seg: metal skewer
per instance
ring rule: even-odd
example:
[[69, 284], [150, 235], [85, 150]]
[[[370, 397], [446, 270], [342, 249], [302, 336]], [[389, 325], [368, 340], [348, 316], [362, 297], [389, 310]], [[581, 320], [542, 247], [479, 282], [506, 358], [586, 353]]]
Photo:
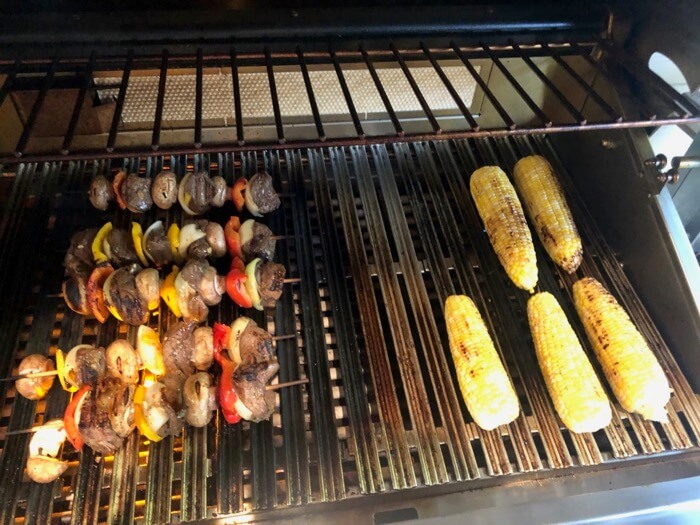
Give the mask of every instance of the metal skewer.
[[[288, 387], [291, 387], [306, 384], [309, 382], [308, 378], [304, 378], [302, 379], [270, 385], [266, 385], [266, 389], [272, 391]], [[27, 434], [34, 433], [40, 430], [46, 426], [44, 425], [39, 426], [26, 429], [14, 430], [6, 432], [0, 436], [0, 440], [4, 439], [9, 436]], [[11, 379], [10, 377], [5, 380]]]
[[310, 381], [306, 378], [282, 383], [265, 386], [267, 390], [277, 390], [283, 388], [306, 384]]
[[48, 377], [58, 375], [58, 370], [50, 370], [48, 371], [22, 374], [5, 378], [0, 378], [0, 382], [7, 381], [13, 381], [21, 379], [31, 379], [35, 378]]

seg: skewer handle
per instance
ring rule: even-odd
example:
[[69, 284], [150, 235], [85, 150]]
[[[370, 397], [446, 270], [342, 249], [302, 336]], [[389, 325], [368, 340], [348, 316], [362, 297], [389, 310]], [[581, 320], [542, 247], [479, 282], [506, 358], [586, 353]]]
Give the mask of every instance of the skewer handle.
[[282, 280], [284, 284], [290, 284], [302, 282], [300, 278], [286, 278]]

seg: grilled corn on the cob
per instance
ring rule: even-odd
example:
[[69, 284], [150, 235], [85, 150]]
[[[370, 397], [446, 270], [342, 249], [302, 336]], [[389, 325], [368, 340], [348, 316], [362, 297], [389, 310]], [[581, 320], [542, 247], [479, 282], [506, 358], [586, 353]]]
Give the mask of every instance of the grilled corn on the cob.
[[565, 426], [573, 432], [594, 432], [610, 424], [612, 415], [610, 403], [594, 370], [567, 318], [554, 296], [547, 292], [534, 294], [529, 300], [527, 306], [528, 319], [538, 361], [555, 408]]
[[535, 252], [530, 231], [526, 222], [522, 207], [515, 191], [506, 174], [498, 166], [487, 166], [477, 169], [472, 175], [470, 181], [470, 191], [493, 247], [508, 276], [515, 285], [532, 293], [537, 283], [538, 276]]
[[547, 252], [554, 262], [569, 273], [576, 272], [581, 262], [583, 249], [579, 235], [562, 189], [554, 174], [549, 162], [541, 156], [529, 156], [519, 160], [514, 167], [513, 176], [517, 188], [536, 231]]
[[583, 278], [573, 285], [574, 300], [576, 308], [607, 379], [620, 404], [626, 411], [639, 413], [646, 419], [667, 423], [668, 419], [665, 407], [669, 400], [671, 392], [668, 381], [659, 363], [643, 337], [638, 331], [625, 311], [611, 294], [599, 282], [592, 278]]
[[477, 307], [469, 297], [461, 295], [454, 295], [447, 298], [445, 305], [445, 316], [450, 348], [457, 374], [459, 386], [468, 409], [477, 425], [486, 430], [491, 430], [500, 425], [507, 424], [517, 418], [520, 409], [518, 399]]

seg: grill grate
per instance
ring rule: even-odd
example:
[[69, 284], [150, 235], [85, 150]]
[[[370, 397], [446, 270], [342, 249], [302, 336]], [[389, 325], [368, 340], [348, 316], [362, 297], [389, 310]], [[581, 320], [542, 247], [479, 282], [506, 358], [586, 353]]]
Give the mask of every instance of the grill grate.
[[[700, 404], [565, 175], [561, 178], [586, 248], [581, 273], [599, 278], [621, 300], [659, 357], [674, 389], [668, 425], [646, 422], [615, 407], [613, 426], [593, 434], [576, 435], [560, 427], [536, 364], [524, 313], [528, 295], [510, 285], [490, 246], [468, 192], [466, 175], [483, 163], [497, 163], [510, 170], [518, 157], [535, 152], [548, 156], [559, 174], [566, 174], [546, 138], [535, 136], [356, 147], [124, 159], [121, 165], [109, 160], [19, 165], [15, 175], [0, 180], [10, 185], [2, 219], [2, 339], [0, 343], [0, 374], [11, 375], [22, 356], [36, 351], [50, 355], [84, 341], [104, 345], [118, 334], [134, 340], [136, 330], [111, 322], [100, 326], [69, 311], [59, 296], [63, 253], [73, 232], [106, 218], [90, 208], [84, 192], [93, 174], [123, 167], [152, 176], [165, 166], [179, 174], [200, 168], [224, 175], [229, 183], [262, 167], [271, 172], [284, 196], [282, 209], [268, 218], [273, 231], [294, 237], [279, 245], [278, 258], [300, 282], [288, 287], [276, 309], [255, 318], [278, 334], [298, 333], [297, 339], [277, 342], [281, 382], [309, 377], [308, 385], [278, 392], [279, 410], [269, 422], [229, 426], [219, 417], [204, 429], [187, 428], [182, 435], [149, 445], [134, 433], [116, 455], [97, 462], [93, 452], [63, 453], [72, 465], [58, 482], [45, 486], [29, 483], [23, 472], [28, 435], [1, 436], [0, 520], [4, 523], [108, 522], [112, 523], [188, 521], [252, 512], [288, 512], [301, 504], [363, 499], [356, 496], [450, 483], [454, 490], [467, 490], [477, 478], [498, 480], [499, 476], [573, 467], [574, 471], [641, 455], [664, 454], [700, 445]], [[440, 307], [450, 293], [466, 293], [475, 299], [489, 326], [521, 400], [523, 417], [493, 432], [482, 431], [472, 421], [458, 392]], [[0, 434], [61, 416], [69, 397], [57, 386], [38, 404], [17, 396], [11, 384], [3, 383]], [[561, 272], [550, 262], [536, 239], [541, 287], [556, 295], [584, 344], [586, 339], [568, 294], [576, 277]], [[238, 313], [229, 301], [212, 310], [212, 318], [229, 323]], [[150, 211], [142, 222], [180, 220], [179, 211]], [[163, 310], [152, 324], [163, 331], [174, 319]], [[214, 210], [211, 219], [224, 220], [224, 210]], [[131, 217], [121, 214], [111, 219], [124, 222]]]
[[67, 159], [120, 158], [139, 155], [214, 153], [328, 145], [362, 145], [408, 141], [632, 127], [695, 122], [700, 118], [700, 107], [688, 97], [679, 94], [610, 41], [518, 42], [511, 40], [489, 44], [445, 42], [429, 46], [421, 41], [353, 50], [306, 51], [297, 46], [294, 53], [263, 49], [258, 52], [226, 53], [199, 46], [188, 55], [171, 51], [165, 44], [161, 54], [148, 54], [138, 47], [79, 56], [54, 56], [50, 59], [0, 60], [0, 74], [7, 75], [0, 89], [0, 104], [19, 108], [7, 129], [0, 147], [0, 163], [52, 160], [61, 153]]

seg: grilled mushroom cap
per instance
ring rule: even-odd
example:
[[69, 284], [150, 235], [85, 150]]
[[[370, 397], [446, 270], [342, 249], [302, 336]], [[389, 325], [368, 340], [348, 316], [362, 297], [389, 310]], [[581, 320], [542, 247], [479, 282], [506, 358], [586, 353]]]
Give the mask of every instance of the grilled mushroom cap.
[[177, 180], [175, 174], [170, 171], [162, 171], [155, 176], [151, 188], [151, 196], [153, 201], [158, 208], [166, 210], [170, 208], [177, 200], [178, 192]]
[[[53, 384], [55, 376], [50, 376], [46, 377], [28, 378], [16, 380], [15, 385], [18, 392], [24, 397], [31, 400], [35, 400], [42, 399], [50, 389]], [[45, 356], [38, 354], [33, 354], [24, 358], [20, 363], [18, 370], [19, 375], [45, 372], [54, 370], [53, 362]]]
[[26, 468], [29, 478], [33, 481], [39, 483], [49, 483], [54, 481], [60, 477], [68, 468], [68, 463], [54, 458], [43, 456], [28, 457]]
[[93, 179], [88, 193], [89, 195], [89, 200], [96, 209], [104, 211], [108, 209], [109, 204], [115, 197], [111, 182], [104, 175], [99, 175]]

